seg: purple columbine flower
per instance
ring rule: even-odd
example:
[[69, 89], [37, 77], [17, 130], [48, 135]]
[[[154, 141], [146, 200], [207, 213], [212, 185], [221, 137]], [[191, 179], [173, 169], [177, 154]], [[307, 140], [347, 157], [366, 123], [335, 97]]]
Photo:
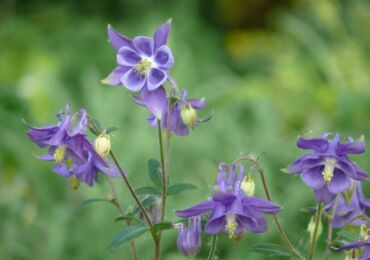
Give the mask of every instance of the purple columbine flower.
[[[259, 233], [267, 230], [267, 224], [263, 214], [274, 214], [280, 211], [281, 207], [269, 201], [257, 197], [245, 195], [247, 192], [242, 189], [243, 175], [243, 169], [242, 165], [238, 163], [230, 166], [221, 163], [219, 166], [219, 171], [213, 193], [211, 198], [187, 209], [176, 211], [177, 216], [186, 218], [201, 215], [207, 212], [211, 212], [205, 227], [205, 233], [214, 234], [222, 232], [227, 233], [229, 237], [236, 240], [241, 239], [245, 231]], [[239, 172], [237, 175], [235, 172], [239, 167]]]
[[300, 174], [302, 179], [305, 184], [314, 189], [315, 194], [318, 201], [328, 203], [334, 198], [336, 194], [340, 193], [351, 187], [352, 180], [363, 180], [369, 177], [367, 173], [349, 159], [348, 154], [362, 154], [365, 150], [365, 145], [363, 137], [356, 141], [349, 137], [347, 142], [340, 142], [340, 134], [334, 135], [333, 139], [329, 140], [329, 134], [324, 134], [321, 138], [308, 139], [298, 138], [297, 142], [297, 146], [302, 149], [308, 150], [312, 150], [311, 154], [304, 155], [288, 166], [287, 171], [292, 174]]
[[86, 111], [82, 109], [71, 117], [69, 105], [66, 105], [66, 112], [64, 118], [62, 111], [57, 114], [59, 121], [57, 125], [46, 126], [40, 128], [36, 128], [29, 126], [30, 129], [27, 133], [31, 140], [41, 148], [48, 147], [48, 153], [37, 157], [40, 159], [54, 162], [53, 171], [64, 177], [73, 177], [88, 184], [89, 186], [93, 186], [93, 180], [97, 178], [97, 173], [100, 172], [114, 176], [118, 176], [119, 174], [113, 165], [99, 156], [90, 142], [86, 139], [87, 115]]
[[[352, 188], [345, 193], [340, 194], [338, 198], [338, 202], [335, 214], [333, 221], [333, 227], [340, 228], [348, 224], [351, 224], [357, 226], [361, 225], [367, 222], [360, 217], [363, 216], [367, 216], [368, 212], [370, 208], [370, 200], [365, 198], [362, 189], [362, 185], [360, 181], [355, 181]], [[334, 204], [333, 200], [328, 206], [329, 210], [333, 208]]]
[[[175, 97], [176, 100], [172, 107], [170, 119], [170, 132], [180, 136], [185, 136], [189, 134], [189, 128], [194, 128], [197, 122], [197, 116], [195, 110], [202, 109], [205, 107], [205, 98], [197, 99], [187, 99], [187, 90], [182, 90], [178, 98]], [[167, 120], [169, 101], [166, 95], [166, 91], [162, 85], [159, 88], [153, 91], [149, 91], [144, 88], [141, 92], [141, 95], [132, 97], [133, 101], [138, 104], [147, 108], [151, 114], [147, 120], [148, 124], [156, 129], [157, 125], [157, 121], [160, 120], [162, 129], [167, 128]], [[186, 117], [184, 117], [184, 111], [191, 111], [190, 113], [186, 113]]]
[[201, 240], [201, 219], [200, 215], [195, 217], [189, 218], [188, 222], [188, 226], [186, 226], [182, 223], [178, 223], [174, 224], [174, 227], [178, 230], [177, 245], [179, 250], [185, 255], [189, 257], [193, 257], [198, 253], [201, 248], [202, 241]]
[[174, 64], [174, 59], [171, 50], [167, 45], [167, 41], [171, 26], [171, 21], [168, 21], [160, 26], [156, 31], [153, 38], [142, 36], [135, 37], [132, 40], [118, 33], [108, 24], [108, 32], [109, 40], [112, 45], [117, 51], [117, 61], [118, 65], [107, 78], [102, 81], [104, 83], [116, 86], [121, 84], [131, 91], [136, 92], [140, 91], [145, 86], [150, 92], [158, 88], [169, 78], [168, 71]]
[[[362, 239], [352, 243], [343, 246], [338, 249], [340, 250], [345, 250], [349, 251], [349, 259], [368, 260], [370, 259], [370, 242], [369, 231], [366, 225], [362, 225], [361, 228], [361, 234], [360, 234]], [[360, 249], [362, 248], [363, 250], [362, 254], [359, 257], [354, 250], [355, 249]]]

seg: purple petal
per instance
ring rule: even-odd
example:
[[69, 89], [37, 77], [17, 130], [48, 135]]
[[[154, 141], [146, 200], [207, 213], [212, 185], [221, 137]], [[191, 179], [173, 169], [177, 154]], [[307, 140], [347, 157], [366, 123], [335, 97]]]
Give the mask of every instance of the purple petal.
[[166, 80], [167, 79], [167, 75], [166, 72], [160, 69], [154, 68], [152, 68], [149, 73], [147, 84], [148, 90], [151, 91], [155, 90], [156, 89], [162, 85]]
[[54, 159], [53, 155], [49, 154], [44, 154], [42, 155], [36, 156], [37, 158], [42, 160], [49, 161], [54, 161]]
[[297, 146], [302, 149], [314, 150], [321, 151], [325, 150], [328, 146], [328, 141], [324, 139], [320, 138], [309, 139], [305, 139], [300, 137], [297, 140]]
[[364, 180], [364, 179], [366, 180], [370, 178], [368, 174], [369, 173], [367, 173], [356, 164], [354, 163], [352, 163], [353, 168], [355, 169], [356, 173], [359, 178], [359, 179]]
[[72, 176], [72, 172], [68, 169], [64, 162], [54, 165], [53, 170], [55, 172], [64, 177], [68, 177]]
[[299, 157], [299, 158], [289, 165], [286, 169], [289, 173], [294, 174], [302, 173], [305, 168], [306, 167], [302, 167], [302, 162], [308, 158], [310, 158], [313, 156], [311, 155], [306, 155]]
[[328, 186], [328, 190], [333, 194], [337, 194], [346, 190], [351, 187], [352, 182], [351, 178], [350, 178], [344, 173], [341, 170], [335, 169], [334, 172], [332, 180], [331, 180], [327, 186]]
[[322, 187], [324, 188], [318, 190], [314, 190], [316, 198], [318, 202], [325, 202], [327, 204], [331, 202], [334, 199], [335, 195], [329, 192], [327, 186]]
[[352, 141], [348, 142], [339, 142], [337, 146], [338, 152], [338, 153], [343, 154], [360, 154], [365, 152], [365, 142], [363, 141]]
[[153, 56], [154, 46], [154, 42], [152, 38], [143, 36], [138, 36], [140, 37], [135, 37], [133, 40], [133, 44], [136, 50], [141, 54], [147, 57], [151, 57]]
[[166, 92], [163, 86], [161, 86], [156, 89], [150, 92], [147, 88], [143, 88], [141, 92], [142, 97], [148, 110], [159, 119], [161, 120], [163, 114], [167, 111], [168, 105], [167, 97], [166, 96]]
[[[74, 114], [71, 120], [72, 122], [71, 129], [68, 129], [68, 135], [71, 137], [78, 135], [84, 135], [86, 131], [86, 129], [88, 122], [87, 117], [87, 113], [85, 109], [80, 109], [80, 111], [79, 112]], [[76, 126], [73, 126], [74, 122], [78, 119]]]
[[124, 74], [125, 73], [130, 69], [126, 67], [124, 67], [118, 66], [120, 67], [116, 67], [105, 79], [101, 80], [102, 83], [114, 86], [121, 85], [121, 79]]
[[267, 222], [262, 218], [253, 218], [246, 216], [242, 215], [238, 215], [238, 220], [241, 225], [248, 230], [255, 233], [261, 233], [266, 231], [267, 229]]
[[139, 54], [135, 51], [130, 48], [126, 47], [122, 47], [119, 51], [117, 55], [117, 63], [122, 66], [124, 66], [131, 67], [137, 65], [141, 60], [141, 58]]
[[154, 35], [155, 49], [156, 49], [163, 45], [166, 45], [167, 43], [168, 36], [171, 29], [171, 20], [168, 20], [168, 21], [160, 26], [156, 31]]
[[311, 168], [307, 169], [302, 172], [301, 177], [304, 183], [310, 187], [314, 189], [321, 189], [325, 184], [322, 173], [323, 171], [323, 167], [314, 167], [316, 168]]
[[353, 179], [358, 179], [358, 177], [355, 170], [350, 163], [349, 163], [345, 161], [341, 160], [336, 162], [336, 167], [340, 169], [342, 171], [347, 175]]
[[189, 99], [188, 101], [194, 109], [203, 109], [205, 106], [205, 99], [204, 97], [200, 99]]
[[362, 247], [366, 244], [366, 241], [365, 241], [359, 240], [361, 241], [357, 241], [343, 246], [338, 249], [339, 250], [346, 250]]
[[131, 91], [136, 92], [140, 91], [144, 85], [146, 80], [146, 77], [144, 77], [136, 72], [135, 69], [131, 69], [125, 73], [121, 79], [122, 84], [128, 89]]
[[180, 210], [176, 211], [176, 215], [180, 217], [189, 218], [187, 217], [197, 216], [202, 214], [213, 209], [215, 206], [215, 202], [211, 200], [206, 200], [189, 208], [184, 210]]
[[133, 47], [131, 39], [128, 38], [115, 31], [111, 25], [108, 25], [108, 34], [109, 40], [113, 47], [118, 50], [122, 47], [125, 46], [132, 48]]
[[159, 68], [166, 69], [166, 70], [172, 67], [174, 63], [174, 59], [172, 53], [170, 49], [167, 45], [164, 45], [155, 51], [154, 58], [154, 60], [157, 64]]
[[217, 204], [214, 209], [211, 215], [208, 219], [207, 223], [205, 227], [205, 232], [209, 233], [210, 234], [215, 234], [220, 232], [224, 230], [225, 224], [226, 222], [225, 213], [226, 215], [225, 208], [222, 204]]
[[51, 139], [58, 131], [59, 127], [55, 126], [47, 126], [40, 128], [31, 128], [29, 125], [30, 129], [27, 132], [28, 137], [41, 148], [48, 146], [48, 145], [47, 141]]
[[274, 214], [280, 212], [281, 208], [280, 206], [267, 200], [255, 197], [246, 197], [242, 199], [242, 203], [244, 207], [249, 207], [261, 212], [268, 214]]

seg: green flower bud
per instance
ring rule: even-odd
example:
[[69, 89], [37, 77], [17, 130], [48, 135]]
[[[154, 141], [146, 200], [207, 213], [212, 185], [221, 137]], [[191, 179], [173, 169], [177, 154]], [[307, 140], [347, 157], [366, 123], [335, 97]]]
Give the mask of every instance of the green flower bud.
[[247, 196], [254, 196], [255, 192], [255, 182], [253, 177], [251, 176], [245, 176], [243, 179], [243, 180], [240, 187]]
[[95, 141], [95, 149], [98, 154], [103, 157], [109, 154], [111, 147], [111, 142], [109, 134], [103, 133], [98, 136], [98, 137]]
[[196, 110], [190, 105], [192, 104], [186, 104], [181, 107], [181, 117], [186, 126], [194, 130], [194, 129], [196, 125], [197, 115]]

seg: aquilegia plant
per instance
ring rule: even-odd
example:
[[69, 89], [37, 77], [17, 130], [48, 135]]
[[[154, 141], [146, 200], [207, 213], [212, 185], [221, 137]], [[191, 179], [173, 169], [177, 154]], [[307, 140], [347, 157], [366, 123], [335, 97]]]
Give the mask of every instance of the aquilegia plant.
[[[259, 252], [295, 259], [314, 259], [315, 248], [325, 222], [326, 231], [324, 259], [329, 259], [331, 251], [344, 252], [345, 259], [370, 259], [369, 217], [370, 201], [365, 198], [361, 183], [369, 178], [368, 174], [348, 156], [365, 153], [365, 144], [363, 136], [356, 140], [350, 137], [343, 141], [338, 134], [325, 133], [321, 137], [310, 139], [299, 137], [297, 141], [297, 147], [308, 151], [284, 170], [294, 176], [299, 175], [304, 183], [312, 189], [317, 202], [316, 206], [305, 210], [312, 215], [307, 228], [292, 242], [285, 232], [277, 214], [284, 209], [279, 202], [272, 201], [263, 169], [257, 156], [252, 154], [240, 157], [230, 164], [220, 163], [210, 195], [185, 209], [173, 209], [177, 219], [167, 220], [167, 197], [197, 188], [189, 183], [170, 184], [169, 180], [170, 140], [176, 136], [188, 136], [199, 124], [208, 121], [199, 117], [197, 110], [205, 109], [205, 98], [189, 99], [187, 89], [179, 90], [169, 72], [176, 62], [167, 42], [171, 28], [171, 20], [158, 27], [153, 37], [139, 36], [130, 39], [108, 26], [109, 41], [116, 50], [117, 64], [113, 71], [101, 82], [112, 86], [122, 86], [132, 93], [132, 102], [148, 109], [147, 124], [158, 131], [159, 161], [151, 158], [148, 162], [149, 179], [153, 184], [135, 189], [124, 167], [120, 164], [113, 151], [110, 133], [118, 129], [114, 127], [105, 128], [84, 109], [71, 113], [70, 104], [66, 105], [65, 110], [57, 113], [56, 123], [41, 127], [35, 127], [28, 124], [28, 137], [41, 148], [45, 148], [45, 153], [37, 157], [42, 160], [49, 161], [54, 172], [63, 177], [69, 178], [73, 189], [77, 189], [82, 181], [92, 188], [99, 177], [107, 178], [112, 193], [108, 199], [91, 199], [84, 202], [82, 206], [98, 201], [106, 201], [116, 207], [119, 214], [115, 221], [123, 221], [124, 227], [112, 240], [108, 247], [112, 251], [129, 242], [133, 259], [140, 259], [140, 254], [136, 251], [135, 240], [147, 233], [153, 241], [153, 259], [160, 259], [161, 239], [167, 230], [174, 230], [178, 232], [177, 247], [187, 257], [194, 258], [199, 252], [208, 250], [208, 260], [215, 260], [218, 236], [224, 236], [240, 242], [247, 233], [260, 233], [268, 231], [267, 219], [271, 215], [282, 240], [281, 244], [265, 243], [250, 246], [250, 251]], [[134, 207], [123, 208], [112, 178], [122, 178], [135, 204]], [[260, 176], [265, 198], [255, 196], [255, 174]], [[245, 163], [249, 163], [249, 167], [245, 169]]]

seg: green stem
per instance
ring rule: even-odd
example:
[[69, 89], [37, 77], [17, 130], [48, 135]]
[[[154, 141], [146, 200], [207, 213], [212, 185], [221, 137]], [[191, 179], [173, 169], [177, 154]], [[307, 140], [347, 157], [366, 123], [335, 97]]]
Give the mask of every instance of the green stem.
[[332, 244], [333, 242], [332, 238], [333, 220], [336, 213], [338, 202], [338, 194], [335, 199], [335, 200], [332, 212], [330, 216], [328, 218], [328, 235], [326, 247], [324, 256], [324, 260], [328, 260], [329, 258], [330, 253]]
[[208, 258], [206, 259], [209, 260], [213, 260], [215, 257], [216, 250], [217, 238], [217, 234], [216, 234], [212, 236], [211, 246]]
[[[115, 205], [118, 210], [120, 214], [121, 217], [122, 215], [123, 217], [124, 213], [123, 209], [118, 198], [118, 194], [116, 189], [113, 183], [112, 178], [110, 175], [106, 175], [108, 180], [109, 185], [111, 189], [114, 202], [113, 204]], [[130, 244], [132, 256], [134, 260], [138, 260], [138, 257], [135, 242], [136, 241], [132, 240], [131, 239]], [[128, 227], [131, 223], [130, 220], [127, 220], [125, 221], [127, 225]]]
[[158, 136], [160, 151], [160, 157], [162, 173], [162, 203], [161, 218], [162, 222], [164, 219], [166, 203], [167, 195], [167, 176], [165, 166], [164, 153], [162, 135], [161, 122], [158, 118], [157, 120], [158, 130]]
[[323, 210], [324, 204], [320, 202], [317, 213], [316, 214], [315, 226], [313, 235], [309, 250], [308, 256], [307, 258], [308, 260], [312, 260], [314, 255], [315, 247], [316, 249], [317, 236], [321, 219], [321, 217]]

